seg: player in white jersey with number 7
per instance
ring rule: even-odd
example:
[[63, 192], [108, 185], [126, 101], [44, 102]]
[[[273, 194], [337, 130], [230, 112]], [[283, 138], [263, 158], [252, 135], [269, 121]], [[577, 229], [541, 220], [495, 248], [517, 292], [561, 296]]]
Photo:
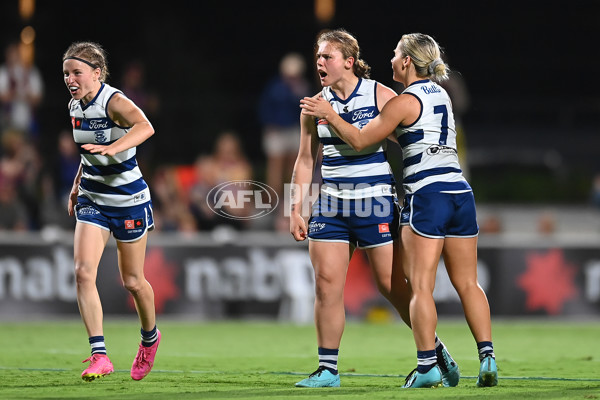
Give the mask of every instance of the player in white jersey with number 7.
[[154, 227], [149, 189], [136, 162], [136, 147], [154, 134], [154, 129], [142, 111], [121, 92], [105, 83], [108, 73], [105, 53], [100, 45], [90, 42], [79, 42], [71, 45], [63, 56], [64, 81], [72, 97], [69, 108], [75, 142], [80, 147], [81, 163], [71, 191], [68, 207], [69, 215], [75, 215], [77, 220], [74, 239], [74, 254], [77, 296], [80, 312], [89, 337], [91, 356], [83, 362], [91, 362], [82, 374], [82, 380], [91, 381], [111, 373], [115, 370], [108, 356], [104, 340], [102, 307], [96, 285], [96, 278], [100, 259], [111, 233], [116, 239], [120, 274], [124, 287], [132, 294], [141, 324], [141, 342], [131, 368], [131, 376], [135, 381], [144, 378], [151, 370], [162, 334], [157, 330], [153, 289], [145, 278], [143, 270], [148, 231]]
[[410, 304], [410, 319], [417, 349], [418, 367], [408, 375], [404, 388], [440, 386], [444, 368], [436, 359], [435, 334], [437, 315], [433, 294], [437, 265], [442, 253], [450, 279], [460, 297], [468, 324], [477, 344], [480, 361], [480, 368], [477, 386], [493, 386], [497, 384], [497, 370], [492, 342], [490, 310], [486, 295], [477, 282], [477, 241], [478, 229], [474, 199], [472, 189], [462, 175], [456, 149], [456, 133], [450, 98], [444, 89], [433, 81], [447, 79], [448, 68], [441, 58], [441, 51], [434, 39], [427, 35], [416, 33], [402, 36], [395, 50], [392, 62], [394, 80], [404, 84], [405, 90], [386, 104], [380, 114], [361, 129], [346, 123], [323, 98], [304, 98], [301, 103], [303, 114], [326, 119], [340, 137], [358, 151], [381, 140], [395, 130], [403, 152], [403, 184], [405, 196], [401, 217], [402, 264], [412, 292]]

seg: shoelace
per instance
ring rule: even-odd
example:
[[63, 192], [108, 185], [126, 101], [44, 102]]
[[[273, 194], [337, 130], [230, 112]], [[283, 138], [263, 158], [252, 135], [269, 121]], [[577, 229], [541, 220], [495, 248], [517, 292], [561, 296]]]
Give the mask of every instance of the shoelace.
[[455, 363], [451, 362], [450, 363], [443, 352], [441, 352], [437, 355], [437, 359], [438, 365], [443, 373], [447, 373], [449, 370], [449, 366], [454, 367]]
[[439, 367], [442, 372], [443, 373], [447, 373], [449, 370], [445, 357], [444, 358], [443, 353], [439, 353], [437, 357], [437, 362]]
[[94, 354], [92, 355], [86, 359], [81, 362], [83, 363], [88, 362], [88, 361], [92, 363], [92, 364], [96, 361], [97, 361], [98, 356], [97, 358], [96, 355], [97, 354]]
[[137, 356], [136, 354], [135, 362], [136, 366], [139, 366], [141, 364], [146, 362], [146, 350], [148, 349], [150, 349], [143, 346], [142, 347], [140, 352], [139, 350]]
[[311, 377], [315, 376], [320, 376], [321, 374], [326, 368], [322, 366], [319, 366], [318, 369], [308, 376]]
[[411, 379], [414, 374], [416, 374], [417, 370], [417, 368], [416, 368], [412, 370], [407, 376], [405, 380], [405, 385], [407, 385]]

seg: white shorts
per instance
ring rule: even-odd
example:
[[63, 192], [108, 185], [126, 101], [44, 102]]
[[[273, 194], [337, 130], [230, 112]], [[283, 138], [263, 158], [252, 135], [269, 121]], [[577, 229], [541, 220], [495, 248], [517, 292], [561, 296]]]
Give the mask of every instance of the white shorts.
[[291, 153], [295, 154], [298, 152], [300, 143], [300, 128], [296, 126], [292, 127], [286, 128], [270, 128], [265, 131], [263, 135], [263, 151], [269, 156], [279, 156]]

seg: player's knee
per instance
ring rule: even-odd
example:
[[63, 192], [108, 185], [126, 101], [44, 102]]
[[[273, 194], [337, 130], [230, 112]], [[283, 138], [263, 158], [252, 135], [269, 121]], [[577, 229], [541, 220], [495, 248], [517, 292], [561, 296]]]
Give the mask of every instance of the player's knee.
[[92, 282], [95, 282], [95, 276], [96, 278], [95, 269], [95, 265], [92, 263], [85, 260], [75, 260], [75, 278], [77, 285], [81, 285]]
[[332, 280], [320, 279], [317, 278], [315, 286], [315, 295], [317, 300], [321, 302], [330, 302], [334, 301], [342, 296], [343, 288], [338, 288], [336, 284]]
[[419, 275], [415, 274], [408, 279], [408, 283], [412, 292], [414, 293], [423, 292], [432, 292], [435, 286], [435, 276], [432, 277], [428, 275]]
[[467, 294], [473, 291], [480, 291], [481, 289], [477, 281], [475, 280], [465, 280], [458, 282], [454, 282], [453, 285], [459, 296], [462, 296], [463, 294]]
[[136, 276], [131, 275], [129, 276], [123, 277], [123, 280], [122, 280], [124, 288], [128, 291], [133, 294], [135, 294], [141, 291], [143, 287], [143, 285], [145, 281], [144, 279], [140, 279]]

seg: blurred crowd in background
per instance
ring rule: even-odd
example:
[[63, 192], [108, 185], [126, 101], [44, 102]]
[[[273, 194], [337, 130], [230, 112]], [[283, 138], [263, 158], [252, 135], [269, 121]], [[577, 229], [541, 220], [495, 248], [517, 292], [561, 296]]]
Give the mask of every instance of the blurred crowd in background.
[[[289, 228], [283, 204], [267, 217], [255, 220], [225, 219], [213, 213], [206, 204], [207, 193], [219, 183], [235, 180], [252, 180], [268, 184], [283, 198], [283, 184], [289, 183], [299, 141], [299, 98], [321, 90], [310, 53], [315, 31], [331, 26], [344, 27], [356, 34], [379, 81], [390, 82], [389, 57], [398, 34], [381, 23], [374, 27], [363, 23], [353, 4], [323, 0], [311, 7], [274, 2], [268, 15], [250, 4], [240, 6], [245, 10], [232, 14], [229, 26], [223, 26], [197, 2], [184, 2], [189, 14], [170, 6], [161, 17], [166, 29], [155, 29], [156, 12], [137, 3], [118, 2], [123, 11], [142, 13], [145, 21], [124, 40], [118, 30], [106, 36], [112, 73], [108, 81], [141, 107], [155, 127], [157, 134], [138, 148], [137, 161], [151, 189], [157, 230], [165, 232], [206, 232], [224, 225], [237, 230], [270, 230], [287, 233]], [[557, 63], [551, 63], [537, 73], [526, 74], [531, 59], [512, 55], [510, 68], [500, 74], [488, 69], [493, 55], [522, 49], [535, 60], [538, 55], [521, 41], [536, 39], [526, 34], [498, 37], [489, 17], [471, 21], [478, 35], [456, 30], [453, 20], [463, 14], [451, 5], [427, 25], [450, 49], [449, 65], [471, 74], [453, 73], [445, 86], [453, 100], [463, 170], [475, 190], [482, 232], [499, 233], [507, 226], [501, 205], [512, 204], [541, 205], [534, 223], [540, 233], [552, 232], [568, 206], [600, 211], [600, 164], [596, 148], [591, 142], [597, 135], [600, 101], [590, 88], [557, 81]], [[76, 221], [67, 215], [67, 200], [80, 160], [70, 127], [67, 106], [69, 94], [60, 84], [60, 52], [76, 35], [60, 31], [53, 37], [47, 33], [56, 24], [44, 17], [50, 11], [60, 14], [48, 3], [31, 1], [4, 2], [0, 61], [0, 231], [36, 231], [49, 227], [72, 229]], [[218, 37], [238, 24], [250, 46], [230, 45], [221, 40], [206, 40], [196, 49], [196, 38]], [[398, 181], [401, 175], [401, 151], [394, 145], [389, 145], [389, 159]], [[294, 19], [270, 18], [271, 26], [247, 28], [248, 20], [293, 14]], [[559, 10], [534, 28], [551, 32], [553, 19], [568, 20]], [[83, 32], [103, 30], [88, 28], [102, 22], [83, 19], [71, 22]], [[570, 26], [585, 31], [595, 20], [577, 17]], [[504, 81], [526, 80], [517, 96]], [[509, 16], [524, 19], [536, 10], [535, 6]], [[408, 19], [402, 29], [423, 28], [422, 22]], [[469, 52], [484, 45], [489, 49], [473, 59]], [[513, 28], [529, 32], [529, 24], [513, 23]], [[478, 10], [495, 16], [499, 11], [492, 6]], [[379, 16], [396, 22], [393, 11]], [[516, 220], [531, 213], [526, 210], [512, 219]], [[550, 212], [543, 207], [549, 203], [557, 206]], [[81, 8], [96, 9], [92, 4], [81, 4]], [[34, 58], [34, 40], [39, 51]], [[290, 49], [306, 49], [301, 54]], [[590, 221], [588, 213], [580, 219]], [[472, 42], [465, 46], [464, 36]]]
[[[271, 230], [287, 232], [289, 223], [283, 214], [283, 205], [268, 218], [247, 221], [223, 218], [209, 209], [206, 200], [207, 192], [220, 183], [236, 180], [254, 180], [267, 183], [281, 196], [285, 195], [284, 184], [289, 182], [299, 143], [299, 99], [317, 92], [320, 88], [307, 77], [309, 64], [299, 53], [282, 54], [278, 72], [265, 83], [256, 106], [256, 118], [262, 129], [261, 135], [263, 158], [251, 159], [246, 153], [239, 136], [233, 129], [216, 133], [211, 150], [199, 153], [192, 163], [157, 164], [152, 158], [154, 144], [152, 139], [138, 148], [138, 162], [151, 188], [157, 230], [167, 232], [189, 232], [208, 231], [224, 225], [237, 230]], [[56, 133], [56, 148], [51, 151], [41, 151], [42, 142], [37, 110], [44, 97], [44, 81], [36, 65], [25, 57], [19, 43], [14, 41], [5, 48], [3, 61], [0, 67], [0, 231], [34, 231], [49, 227], [72, 230], [76, 221], [67, 215], [66, 205], [80, 161], [79, 154], [68, 125]], [[159, 95], [147, 87], [144, 64], [137, 60], [132, 60], [126, 65], [121, 76], [112, 78], [113, 85], [119, 88], [145, 112], [151, 121], [161, 118], [161, 100]], [[467, 85], [456, 73], [445, 86], [454, 100], [464, 173], [469, 174], [466, 143], [462, 117], [468, 110], [470, 100]], [[493, 233], [501, 231], [501, 223], [496, 215], [488, 215], [481, 223], [482, 231]], [[590, 185], [589, 203], [600, 207], [600, 174]], [[540, 232], [553, 230], [552, 216], [545, 212], [539, 220]], [[395, 170], [397, 177], [401, 171]]]
[[[207, 193], [218, 184], [238, 180], [252, 180], [265, 181], [281, 196], [284, 190], [284, 183], [289, 183], [299, 141], [299, 99], [314, 94], [306, 75], [306, 61], [298, 54], [292, 53], [282, 58], [279, 73], [266, 83], [257, 108], [257, 117], [264, 128], [265, 160], [250, 160], [246, 154], [239, 136], [235, 131], [226, 130], [217, 134], [209, 152], [200, 152], [192, 164], [155, 164], [151, 158], [153, 144], [151, 140], [138, 148], [138, 161], [151, 189], [155, 214], [156, 228], [161, 231], [191, 232], [209, 230], [225, 224], [239, 230], [254, 229], [271, 229], [288, 230], [282, 214], [275, 214], [268, 220], [256, 222], [222, 218], [209, 209], [206, 200]], [[80, 162], [80, 157], [69, 126], [56, 133], [56, 149], [42, 149], [37, 109], [44, 97], [44, 83], [40, 72], [34, 63], [28, 63], [18, 41], [6, 46], [3, 62], [0, 67], [0, 230], [31, 231], [50, 226], [65, 229], [74, 229], [75, 219], [67, 215], [66, 206]], [[127, 64], [121, 77], [113, 84], [136, 103], [152, 121], [161, 114], [160, 97], [146, 87], [144, 65], [135, 59]], [[265, 162], [266, 176], [257, 176], [254, 165]]]

